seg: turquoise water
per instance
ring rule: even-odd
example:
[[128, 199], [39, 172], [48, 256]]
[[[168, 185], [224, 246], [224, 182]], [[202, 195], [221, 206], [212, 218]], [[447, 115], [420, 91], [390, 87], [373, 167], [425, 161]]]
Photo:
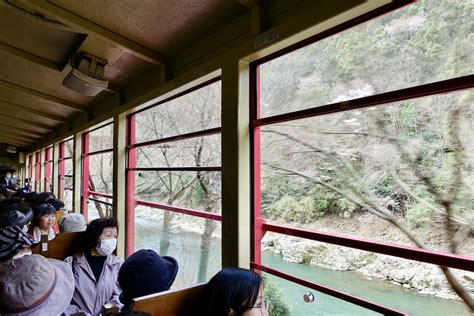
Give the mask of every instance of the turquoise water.
[[[285, 261], [281, 257], [270, 252], [262, 252], [262, 262], [266, 265], [292, 275], [327, 286], [394, 309], [414, 315], [427, 315], [460, 316], [469, 315], [462, 302], [451, 300], [447, 300], [430, 296], [425, 296], [386, 281], [369, 280], [356, 272], [338, 271], [302, 264], [296, 264]], [[267, 275], [279, 288], [281, 296], [291, 308], [291, 315], [356, 315], [378, 315], [368, 310], [276, 277]], [[197, 282], [197, 273], [200, 262], [200, 244], [201, 238], [199, 234], [190, 232], [174, 227], [170, 233], [170, 246], [168, 255], [174, 256], [178, 260], [180, 267], [173, 289], [189, 285]], [[159, 251], [160, 239], [162, 232], [160, 222], [136, 217], [136, 249], [149, 248]], [[220, 239], [213, 238], [209, 255], [207, 280], [220, 270], [221, 262]], [[305, 303], [302, 296], [308, 291], [312, 292], [315, 297], [314, 303]]]
[[[446, 316], [451, 315], [470, 315], [462, 302], [442, 299], [431, 296], [425, 296], [386, 281], [369, 280], [357, 273], [344, 271], [335, 271], [303, 264], [295, 264], [284, 261], [282, 257], [266, 251], [262, 255], [262, 262], [266, 265], [292, 275], [327, 286], [394, 309], [414, 315]], [[292, 315], [378, 315], [368, 310], [301, 286], [273, 276], [268, 276], [277, 285], [281, 292], [281, 296], [290, 306]], [[305, 303], [302, 296], [309, 291], [315, 296], [315, 301], [311, 303]]]

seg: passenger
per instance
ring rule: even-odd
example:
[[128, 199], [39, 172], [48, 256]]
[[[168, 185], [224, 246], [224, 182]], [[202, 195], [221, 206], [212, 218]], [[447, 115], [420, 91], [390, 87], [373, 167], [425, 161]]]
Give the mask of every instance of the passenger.
[[204, 288], [201, 297], [199, 301], [201, 313], [198, 315], [221, 316], [268, 316], [268, 312], [266, 302], [263, 298], [263, 279], [256, 273], [249, 270], [238, 268], [225, 268], [214, 276]]
[[22, 188], [20, 188], [16, 190], [15, 197], [22, 199], [24, 199], [26, 197], [27, 191], [26, 191]]
[[38, 205], [46, 203], [47, 201], [51, 199], [55, 199], [55, 195], [49, 192], [43, 192], [39, 194], [37, 200]]
[[39, 194], [36, 192], [28, 192], [25, 197], [25, 201], [30, 207], [34, 209], [38, 204], [37, 203], [38, 198]]
[[75, 290], [71, 303], [67, 310], [68, 313], [86, 312], [92, 315], [99, 315], [104, 304], [111, 305], [120, 308], [122, 307], [119, 298], [121, 291], [117, 281], [118, 274], [122, 261], [113, 254], [116, 247], [118, 230], [118, 223], [115, 219], [107, 218], [101, 218], [91, 221], [86, 229], [81, 245], [81, 251], [70, 257], [66, 258], [66, 262], [71, 265], [76, 283]]
[[6, 199], [11, 199], [12, 195], [11, 191], [6, 188], [7, 187], [1, 186], [0, 189], [0, 194], [2, 194], [5, 198]]
[[11, 174], [11, 178], [10, 181], [12, 186], [14, 186], [18, 184], [18, 180], [17, 176], [16, 171], [15, 169], [10, 169]]
[[56, 210], [57, 211], [64, 210], [65, 205], [63, 201], [59, 200], [60, 199], [52, 198], [54, 199], [50, 199], [45, 203], [51, 204]]
[[24, 189], [23, 187], [24, 191], [28, 192], [32, 192], [31, 191], [30, 179], [28, 178], [26, 178], [25, 181], [25, 185]]
[[1, 170], [0, 173], [0, 185], [7, 187], [11, 185], [11, 172], [8, 170]]
[[59, 229], [61, 233], [70, 232], [78, 232], [86, 230], [86, 226], [84, 218], [85, 217], [81, 214], [74, 213], [72, 214], [67, 214], [60, 218], [58, 222], [59, 226]]
[[11, 226], [20, 226], [21, 228], [31, 222], [33, 218], [33, 210], [26, 204], [20, 199], [6, 199], [0, 202], [0, 228]]
[[129, 257], [123, 264], [119, 272], [118, 281], [122, 289], [122, 293], [120, 296], [120, 300], [124, 305], [123, 311], [129, 310], [131, 304], [134, 298], [143, 296], [168, 290], [172, 285], [176, 277], [178, 270], [178, 262], [172, 257], [166, 256], [162, 257], [152, 250], [148, 249], [144, 249], [136, 252]]
[[27, 255], [19, 258], [8, 260], [0, 263], [0, 315], [60, 315], [65, 311], [73, 294], [74, 286], [74, 281], [72, 272], [66, 263], [53, 259], [47, 259], [40, 255]]
[[40, 205], [34, 209], [34, 217], [31, 225], [28, 230], [29, 235], [36, 241], [39, 242], [41, 241], [41, 235], [48, 235], [48, 240], [52, 240], [59, 231], [55, 226], [56, 214], [56, 209], [51, 205], [46, 203]]

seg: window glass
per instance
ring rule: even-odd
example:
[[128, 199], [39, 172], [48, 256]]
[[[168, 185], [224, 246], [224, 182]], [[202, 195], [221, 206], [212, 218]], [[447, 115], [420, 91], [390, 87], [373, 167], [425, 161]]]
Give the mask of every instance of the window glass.
[[74, 140], [72, 139], [69, 140], [64, 142], [64, 157], [62, 158], [73, 157], [74, 146]]
[[427, 0], [414, 3], [285, 55], [260, 66], [261, 112], [262, 117], [284, 113], [362, 97], [471, 74], [474, 72], [474, 34], [471, 29], [474, 18], [474, 11], [471, 1]]
[[203, 130], [219, 127], [221, 123], [221, 83], [219, 81], [162, 104], [160, 104], [135, 115], [136, 125], [136, 142], [138, 143]]
[[187, 215], [164, 211], [157, 209], [139, 205], [135, 207], [135, 250], [144, 249], [153, 249], [162, 256], [172, 256], [179, 262], [179, 268], [177, 277], [171, 288], [178, 288], [202, 282], [206, 282], [221, 269], [221, 226], [220, 222], [205, 219]]
[[[353, 249], [286, 236], [276, 235], [267, 240], [276, 238], [275, 245], [262, 253], [262, 263], [272, 268], [308, 281], [317, 283], [375, 303], [393, 309], [412, 315], [469, 315], [468, 311], [462, 302], [428, 295], [426, 289], [439, 287], [445, 290], [449, 288], [438, 267], [431, 265], [389, 256], [374, 254]], [[280, 278], [264, 274], [269, 280], [266, 285], [266, 295], [268, 300], [287, 307], [290, 311], [290, 315], [377, 315], [377, 313], [350, 303]], [[303, 294], [311, 292], [315, 299], [313, 303], [306, 303], [303, 299]], [[279, 247], [285, 252], [283, 258], [277, 253]], [[312, 254], [308, 256], [303, 249], [313, 249]], [[291, 243], [291, 248], [284, 249], [283, 243]], [[465, 273], [457, 270], [453, 270], [458, 276]], [[436, 279], [426, 277], [430, 274], [437, 275]], [[397, 268], [404, 268], [406, 273], [400, 273]], [[385, 279], [387, 274], [392, 277]], [[366, 276], [370, 270], [371, 276]], [[335, 265], [339, 271], [334, 270]]]
[[[472, 256], [474, 247], [474, 235], [464, 232], [473, 220], [474, 154], [474, 107], [472, 101], [472, 91], [468, 91], [399, 102], [374, 108], [369, 108], [338, 113], [261, 127], [261, 207], [263, 217], [269, 221], [294, 225], [384, 242], [414, 246], [411, 236], [430, 249], [450, 253], [443, 224], [447, 209], [443, 206], [442, 199], [452, 200], [449, 208], [461, 239], [457, 249], [458, 253]], [[408, 234], [404, 234], [397, 225], [404, 228]]]
[[113, 153], [111, 152], [109, 153], [99, 154], [93, 155], [89, 157], [89, 185], [90, 191], [98, 192], [108, 194], [113, 194]]
[[135, 185], [136, 199], [146, 201], [186, 208], [202, 211], [216, 213], [221, 213], [221, 172], [176, 172], [172, 171], [168, 172], [154, 171], [137, 171], [135, 174]]
[[137, 148], [137, 167], [188, 167], [205, 166], [212, 167], [221, 165], [221, 139], [220, 134], [209, 136], [189, 139], [181, 141], [159, 144]]
[[113, 124], [110, 124], [88, 133], [89, 135], [89, 152], [93, 152], [113, 148]]

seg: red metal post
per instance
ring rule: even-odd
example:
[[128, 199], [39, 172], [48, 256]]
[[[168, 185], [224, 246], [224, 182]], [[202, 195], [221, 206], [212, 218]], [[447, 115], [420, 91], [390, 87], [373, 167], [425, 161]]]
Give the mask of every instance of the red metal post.
[[65, 154], [65, 144], [66, 143], [62, 142], [59, 145], [59, 150], [58, 171], [58, 198], [62, 200], [64, 200], [64, 184], [65, 164], [64, 156]]
[[50, 187], [51, 181], [51, 147], [47, 148], [46, 147], [44, 154], [44, 180], [44, 191], [52, 191]]
[[33, 154], [29, 155], [28, 160], [29, 158], [28, 175], [30, 187], [32, 185], [33, 175], [33, 155], [31, 155]]
[[36, 160], [35, 163], [35, 180], [34, 191], [39, 192], [40, 190], [41, 172], [41, 153], [39, 150], [35, 155]]
[[82, 156], [81, 161], [82, 159], [82, 169], [81, 186], [82, 184], [81, 193], [81, 212], [86, 220], [87, 222], [88, 216], [88, 209], [89, 187], [89, 156], [87, 155], [89, 150], [89, 133], [84, 133], [82, 136], [82, 143], [81, 150]]
[[135, 195], [135, 172], [127, 169], [136, 167], [136, 148], [130, 147], [136, 143], [136, 124], [135, 113], [127, 117], [126, 130], [127, 147], [128, 147], [127, 151], [126, 192], [126, 221], [125, 225], [126, 237], [125, 235], [126, 247], [125, 252], [127, 257], [134, 252], [135, 220], [135, 208], [136, 204]]

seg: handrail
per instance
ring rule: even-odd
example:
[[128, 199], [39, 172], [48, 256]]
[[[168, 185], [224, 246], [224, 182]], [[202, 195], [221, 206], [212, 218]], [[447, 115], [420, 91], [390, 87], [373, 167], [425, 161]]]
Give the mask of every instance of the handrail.
[[474, 271], [474, 258], [452, 254], [442, 253], [424, 249], [394, 244], [389, 244], [334, 234], [319, 232], [277, 224], [272, 224], [264, 222], [262, 225], [263, 230], [312, 240], [334, 244], [341, 246], [363, 250], [411, 260], [469, 271]]
[[220, 221], [222, 221], [222, 216], [218, 214], [195, 210], [184, 208], [162, 204], [144, 201], [140, 200], [136, 200], [136, 204], [139, 205], [146, 206], [163, 210], [168, 211], [179, 213], [192, 216], [199, 217], [211, 220]]
[[152, 145], [165, 143], [169, 142], [173, 142], [180, 141], [193, 138], [213, 135], [221, 133], [221, 127], [216, 127], [218, 128], [213, 128], [194, 132], [183, 134], [167, 137], [144, 142], [136, 143], [129, 145], [127, 145], [127, 149], [150, 146]]
[[337, 290], [324, 286], [320, 284], [305, 280], [285, 273], [271, 268], [263, 265], [260, 265], [254, 262], [251, 262], [251, 266], [255, 269], [261, 271], [266, 272], [289, 281], [315, 290], [354, 304], [385, 315], [389, 315], [404, 316], [408, 314], [391, 309], [382, 305], [377, 304]]
[[92, 191], [90, 191], [88, 192], [89, 196], [92, 195], [106, 198], [111, 199], [113, 199], [113, 196], [108, 194]]
[[96, 155], [101, 154], [110, 153], [108, 152], [113, 152], [113, 148], [109, 148], [109, 149], [100, 150], [92, 152], [88, 152], [88, 153], [80, 155], [83, 157]]
[[317, 106], [311, 108], [277, 115], [263, 118], [253, 119], [251, 123], [253, 127], [262, 126], [318, 116], [342, 111], [368, 107], [406, 100], [462, 90], [474, 87], [474, 75], [467, 75], [465, 76], [446, 80], [402, 89], [359, 98], [325, 105]]
[[128, 168], [125, 170], [130, 171], [199, 171], [214, 172], [218, 172], [222, 171], [222, 167], [202, 167], [194, 166], [192, 167], [142, 167]]

